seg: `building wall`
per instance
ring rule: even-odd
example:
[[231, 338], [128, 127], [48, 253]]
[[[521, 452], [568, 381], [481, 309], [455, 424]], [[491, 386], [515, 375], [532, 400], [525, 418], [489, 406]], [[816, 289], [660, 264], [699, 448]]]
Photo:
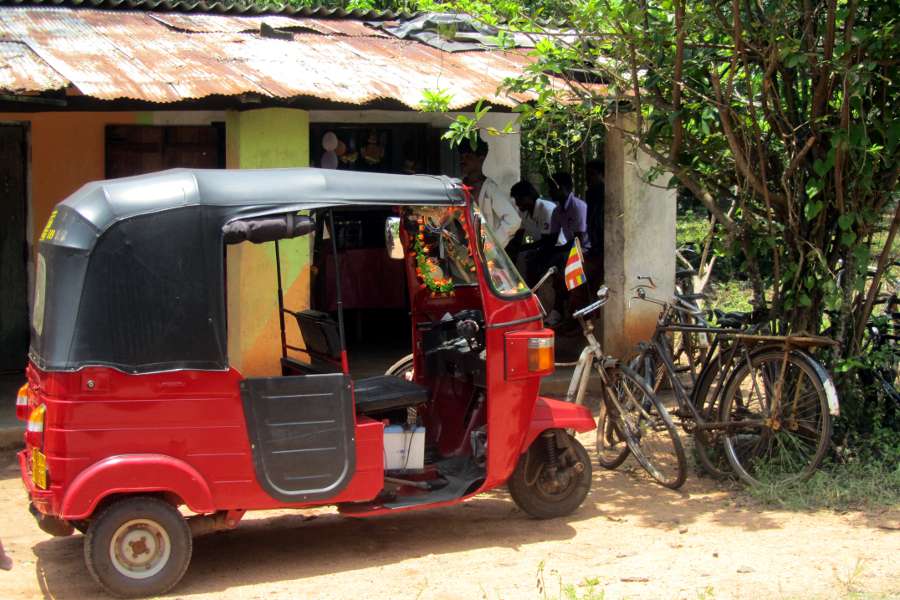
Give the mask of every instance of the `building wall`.
[[75, 113], [55, 112], [51, 113], [0, 113], [0, 122], [24, 122], [30, 125], [30, 162], [29, 169], [30, 187], [28, 243], [37, 239], [54, 206], [87, 182], [104, 178], [105, 162], [105, 125], [110, 124], [133, 124], [137, 122], [137, 113], [121, 113], [83, 112]]
[[[274, 244], [257, 245], [245, 243], [227, 247], [228, 351], [230, 364], [246, 376], [267, 376], [280, 375], [280, 327], [277, 298], [277, 273]], [[245, 111], [229, 111], [226, 116], [226, 159], [228, 168], [302, 167], [309, 165], [309, 120], [307, 111], [274, 108]], [[309, 286], [310, 236], [279, 242], [282, 280], [285, 307], [295, 311], [309, 308]], [[289, 344], [300, 345], [300, 337], [293, 319], [286, 319]]]
[[[262, 168], [307, 166], [309, 162], [309, 122], [382, 123], [426, 123], [436, 127], [446, 127], [454, 116], [400, 111], [306, 111], [279, 108], [239, 111], [59, 112], [27, 113], [0, 113], [1, 122], [29, 123], [30, 129], [29, 244], [37, 238], [54, 206], [87, 182], [105, 177], [105, 127], [112, 124], [161, 125], [204, 125], [224, 121], [226, 125], [226, 156], [228, 168]], [[229, 359], [245, 376], [279, 374], [280, 338], [273, 247], [260, 247], [247, 244], [228, 248], [227, 255], [229, 320]], [[309, 239], [282, 242], [282, 282], [285, 292], [285, 306], [295, 311], [309, 307]], [[483, 135], [490, 148], [484, 171], [507, 188], [519, 178], [519, 134], [497, 136]], [[484, 124], [501, 130], [513, 115], [488, 114]], [[296, 325], [291, 319], [286, 322], [290, 344], [301, 342]], [[456, 173], [448, 145], [443, 166], [449, 174]]]

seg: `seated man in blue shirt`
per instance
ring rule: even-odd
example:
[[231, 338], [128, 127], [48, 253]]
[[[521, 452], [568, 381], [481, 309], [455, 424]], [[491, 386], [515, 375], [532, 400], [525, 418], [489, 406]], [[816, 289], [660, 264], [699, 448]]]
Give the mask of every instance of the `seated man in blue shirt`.
[[[569, 295], [564, 283], [563, 275], [567, 258], [574, 240], [578, 239], [584, 252], [590, 250], [590, 241], [588, 233], [587, 210], [587, 204], [573, 193], [573, 179], [569, 173], [560, 171], [553, 174], [549, 179], [549, 190], [551, 198], [557, 206], [552, 223], [552, 227], [558, 227], [565, 240], [563, 245], [557, 246], [551, 264], [557, 265], [558, 273], [554, 283], [556, 293], [552, 317], [560, 317], [565, 314], [565, 303]], [[553, 325], [558, 322], [556, 318], [547, 318], [548, 325]]]

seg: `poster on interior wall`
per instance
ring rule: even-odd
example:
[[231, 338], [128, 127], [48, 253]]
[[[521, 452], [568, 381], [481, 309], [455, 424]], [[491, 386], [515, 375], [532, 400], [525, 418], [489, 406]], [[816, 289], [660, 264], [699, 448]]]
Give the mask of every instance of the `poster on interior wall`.
[[312, 138], [319, 140], [312, 149], [312, 164], [321, 168], [381, 172], [400, 172], [400, 165], [394, 165], [391, 145], [393, 133], [390, 127], [363, 126], [329, 127], [319, 136]]

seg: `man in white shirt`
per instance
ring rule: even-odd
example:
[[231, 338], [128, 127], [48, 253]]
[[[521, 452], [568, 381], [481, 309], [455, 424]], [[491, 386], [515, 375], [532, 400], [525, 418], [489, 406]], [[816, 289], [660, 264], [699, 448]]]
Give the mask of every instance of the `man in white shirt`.
[[552, 229], [552, 218], [556, 207], [554, 203], [541, 197], [532, 184], [526, 180], [522, 180], [512, 186], [510, 194], [520, 212], [523, 233], [531, 240], [525, 240], [527, 245], [541, 241], [543, 237], [558, 232]]
[[483, 172], [483, 166], [488, 150], [488, 145], [481, 138], [473, 148], [468, 142], [463, 142], [460, 151], [460, 163], [464, 184], [473, 188], [473, 194], [487, 224], [495, 234], [499, 243], [504, 247], [509, 243], [521, 225], [521, 218], [511, 199], [492, 178], [486, 176]]

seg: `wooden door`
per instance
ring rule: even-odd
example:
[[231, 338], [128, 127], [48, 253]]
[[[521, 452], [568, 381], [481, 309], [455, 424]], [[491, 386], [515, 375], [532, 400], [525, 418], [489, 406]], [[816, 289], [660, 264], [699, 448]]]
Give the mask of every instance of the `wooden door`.
[[26, 239], [27, 213], [26, 182], [26, 131], [23, 125], [0, 125], [0, 283], [0, 367], [0, 371], [21, 370], [26, 365], [29, 337], [27, 287], [27, 263], [28, 251]]

